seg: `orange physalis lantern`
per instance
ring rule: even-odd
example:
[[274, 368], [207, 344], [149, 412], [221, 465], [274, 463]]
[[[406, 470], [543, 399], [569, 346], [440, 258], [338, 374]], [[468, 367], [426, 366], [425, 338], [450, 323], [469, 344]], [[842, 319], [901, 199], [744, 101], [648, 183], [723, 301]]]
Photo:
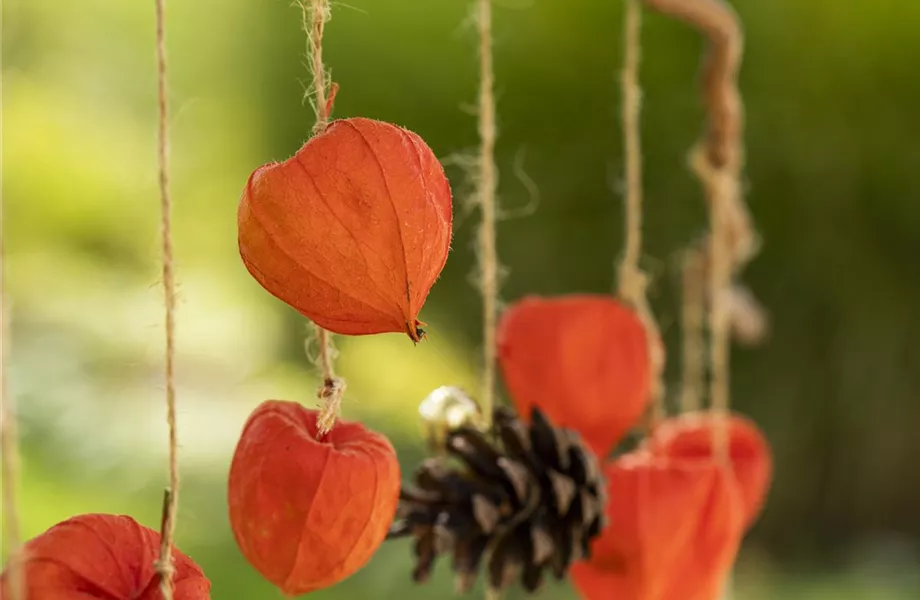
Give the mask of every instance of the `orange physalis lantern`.
[[731, 566], [741, 537], [742, 521], [741, 501], [729, 472], [710, 461], [664, 459], [641, 450], [623, 456], [610, 463], [605, 470], [608, 483], [607, 527], [592, 546], [590, 560], [573, 566], [572, 574], [575, 585], [585, 600], [609, 600], [615, 598], [634, 600], [716, 600], [728, 570]]
[[572, 295], [554, 298], [530, 297], [518, 302], [505, 312], [499, 326], [498, 352], [505, 383], [519, 414], [530, 415], [532, 406], [537, 405], [555, 424], [578, 431], [597, 454], [602, 457], [608, 454], [623, 435], [643, 414], [648, 402], [650, 369], [645, 331], [637, 316], [630, 310], [610, 297], [597, 295]]
[[[769, 444], [760, 429], [753, 421], [738, 415], [731, 415], [727, 423], [730, 461], [744, 502], [745, 512], [745, 525], [750, 526], [760, 514], [772, 476], [772, 459]], [[652, 436], [647, 441], [650, 451], [663, 456], [684, 459], [710, 459], [713, 455], [713, 428], [717, 418], [706, 412], [691, 412], [676, 417], [663, 420], [656, 428]]]
[[418, 315], [447, 258], [451, 237], [452, 212], [450, 187], [438, 159], [419, 136], [401, 127], [363, 117], [334, 121], [285, 162], [265, 164], [250, 175], [238, 209], [238, 236], [240, 255], [249, 272], [264, 288], [322, 327], [336, 333], [354, 335], [405, 331], [414, 342], [420, 339]]
[[400, 484], [400, 472], [394, 449], [384, 436], [368, 430], [361, 424], [338, 420], [330, 432], [318, 440], [316, 411], [306, 409], [296, 402], [265, 401], [254, 410], [245, 425], [230, 467], [228, 493], [230, 522], [237, 542], [244, 556], [262, 575], [288, 595], [298, 595], [330, 586], [350, 576], [365, 564], [384, 540], [397, 506]]
[[[56, 525], [23, 545], [25, 600], [69, 600], [99, 598], [114, 600], [157, 600], [161, 599], [160, 578], [153, 567], [160, 553], [160, 536], [158, 532], [141, 525], [129, 516], [102, 514], [87, 514], [73, 517]], [[201, 570], [189, 557], [174, 548], [174, 600], [209, 600], [210, 583]], [[7, 572], [0, 579], [1, 597], [9, 598]]]

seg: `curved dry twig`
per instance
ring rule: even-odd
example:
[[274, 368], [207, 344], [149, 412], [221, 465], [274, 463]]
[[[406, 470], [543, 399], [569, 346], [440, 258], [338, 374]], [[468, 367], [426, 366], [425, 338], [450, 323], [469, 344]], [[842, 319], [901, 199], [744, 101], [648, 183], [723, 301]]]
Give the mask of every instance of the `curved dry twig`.
[[[701, 178], [712, 175], [713, 171], [731, 173], [737, 181], [744, 163], [743, 145], [744, 110], [737, 84], [737, 78], [743, 54], [744, 38], [742, 27], [736, 12], [724, 0], [642, 0], [647, 7], [686, 23], [707, 37], [708, 47], [702, 68], [702, 90], [707, 112], [707, 123], [705, 136], [695, 154], [702, 153], [703, 157], [691, 157], [692, 166]], [[730, 247], [734, 271], [738, 270], [756, 254], [758, 244], [749, 213], [738, 189], [727, 200], [726, 214], [731, 232]]]
[[[744, 117], [742, 100], [737, 85], [737, 78], [742, 58], [744, 38], [740, 20], [731, 6], [722, 0], [642, 0], [648, 7], [686, 23], [702, 33], [708, 39], [708, 49], [702, 68], [702, 89], [707, 111], [707, 126], [703, 138], [690, 153], [690, 165], [702, 184], [708, 202], [710, 215], [710, 231], [706, 240], [707, 254], [705, 267], [708, 277], [708, 290], [711, 376], [710, 385], [711, 410], [718, 416], [726, 416], [729, 409], [729, 373], [728, 369], [732, 323], [732, 279], [756, 253], [758, 244], [749, 213], [742, 197], [740, 179], [744, 161], [743, 146]], [[725, 426], [714, 429], [714, 443], [720, 458], [727, 459], [727, 432]]]

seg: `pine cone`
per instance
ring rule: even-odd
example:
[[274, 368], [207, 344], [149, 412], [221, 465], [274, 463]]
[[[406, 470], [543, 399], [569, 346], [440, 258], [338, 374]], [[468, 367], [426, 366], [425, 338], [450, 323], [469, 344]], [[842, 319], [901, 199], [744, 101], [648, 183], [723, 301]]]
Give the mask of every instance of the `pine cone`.
[[602, 530], [606, 494], [597, 459], [574, 431], [553, 427], [535, 407], [529, 427], [511, 411], [500, 407], [494, 414], [495, 443], [479, 430], [467, 426], [450, 432], [445, 443], [449, 457], [426, 459], [417, 471], [413, 487], [403, 487], [396, 519], [387, 539], [411, 536], [415, 542], [416, 565], [412, 577], [418, 583], [428, 579], [437, 555], [452, 553], [456, 590], [461, 594], [470, 591], [483, 558], [487, 561], [489, 586], [499, 590], [509, 585], [520, 575], [524, 589], [534, 593], [541, 586], [546, 568], [561, 580], [573, 562], [589, 556], [589, 543]]

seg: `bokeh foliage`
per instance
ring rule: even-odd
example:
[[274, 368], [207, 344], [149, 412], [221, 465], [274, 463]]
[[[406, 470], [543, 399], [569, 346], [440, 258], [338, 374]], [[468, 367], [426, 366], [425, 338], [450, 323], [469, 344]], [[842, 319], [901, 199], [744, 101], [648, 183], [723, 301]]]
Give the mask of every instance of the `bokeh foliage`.
[[[736, 351], [733, 374], [734, 404], [761, 423], [775, 447], [778, 474], [765, 516], [747, 540], [738, 574], [739, 598], [907, 598], [920, 591], [920, 353], [914, 345], [920, 337], [920, 155], [918, 2], [737, 1], [749, 37], [741, 83], [747, 105], [748, 197], [765, 243], [745, 278], [772, 314], [773, 331], [765, 347]], [[161, 402], [161, 331], [154, 140], [155, 97], [152, 2], [7, 0], [3, 4], [3, 170], [5, 277], [13, 304], [11, 385], [20, 402], [25, 460], [22, 500], [27, 535], [79, 511], [123, 511], [155, 526], [165, 474], [165, 427]], [[245, 178], [260, 163], [289, 156], [305, 139], [312, 125], [298, 11], [282, 0], [170, 2], [169, 22], [176, 241], [180, 269], [180, 421], [185, 482], [178, 532], [180, 545], [204, 565], [219, 599], [277, 597], [243, 562], [232, 541], [223, 505], [229, 455], [247, 412], [265, 397], [310, 400], [317, 382], [304, 357], [305, 321], [257, 287], [237, 259], [234, 209]], [[500, 254], [509, 271], [502, 292], [508, 302], [529, 293], [608, 292], [621, 242], [619, 101], [620, 3], [591, 0], [507, 2], [495, 6], [502, 204], [514, 216], [500, 223]], [[444, 159], [474, 149], [476, 67], [467, 1], [380, 0], [338, 4], [327, 32], [326, 58], [340, 87], [335, 113], [392, 120], [419, 132]], [[423, 314], [433, 335], [417, 349], [399, 335], [339, 340], [340, 370], [349, 382], [345, 413], [391, 435], [407, 470], [422, 457], [415, 408], [427, 391], [444, 383], [476, 388], [480, 313], [471, 278], [476, 217], [461, 200], [469, 188], [459, 167], [449, 167], [458, 203], [453, 255]], [[652, 294], [670, 349], [679, 344], [676, 253], [706, 227], [701, 194], [685, 166], [685, 153], [699, 132], [703, 115], [695, 83], [701, 40], [680, 25], [651, 14], [645, 18], [643, 67], [648, 249], [645, 265], [656, 276]], [[427, 598], [447, 596], [447, 574], [418, 590], [408, 584], [408, 547], [399, 543], [382, 551], [361, 574], [316, 598]], [[674, 352], [667, 375], [675, 390], [680, 366]], [[572, 597], [562, 586], [547, 597]]]

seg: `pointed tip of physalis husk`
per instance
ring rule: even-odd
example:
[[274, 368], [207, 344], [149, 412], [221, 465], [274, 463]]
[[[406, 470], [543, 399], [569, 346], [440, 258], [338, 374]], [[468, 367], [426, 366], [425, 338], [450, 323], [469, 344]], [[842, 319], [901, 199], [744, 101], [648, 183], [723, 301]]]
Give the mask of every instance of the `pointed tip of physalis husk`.
[[427, 338], [427, 332], [424, 328], [427, 324], [418, 320], [415, 320], [414, 325], [407, 321], [406, 324], [406, 333], [416, 346], [423, 340]]

